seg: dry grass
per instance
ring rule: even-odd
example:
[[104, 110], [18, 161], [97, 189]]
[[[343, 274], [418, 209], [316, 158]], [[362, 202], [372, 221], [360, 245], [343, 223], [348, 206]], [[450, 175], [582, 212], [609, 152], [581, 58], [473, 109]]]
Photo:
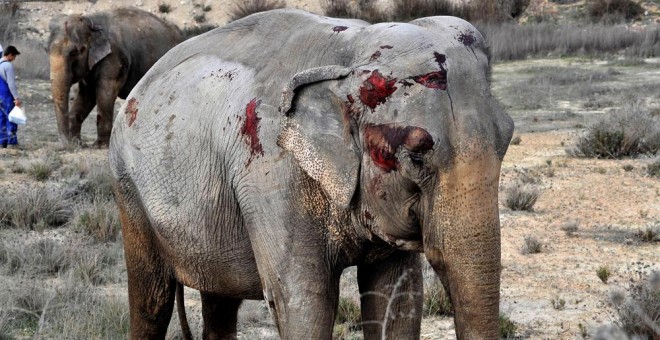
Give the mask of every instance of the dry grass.
[[652, 25], [634, 30], [625, 26], [614, 26], [599, 24], [584, 25], [572, 24], [559, 25], [546, 23], [523, 25], [511, 23], [485, 24], [477, 22], [477, 27], [487, 40], [491, 50], [492, 60], [497, 61], [523, 59], [529, 57], [545, 57], [549, 55], [560, 56], [599, 56], [615, 54], [621, 52], [631, 56], [651, 57], [660, 56], [660, 26]]
[[505, 206], [512, 210], [521, 211], [533, 211], [533, 207], [540, 196], [541, 192], [537, 186], [518, 182], [511, 185], [506, 189], [505, 194], [506, 195], [504, 203]]
[[16, 195], [3, 195], [0, 199], [0, 229], [5, 228], [19, 228], [33, 230], [41, 230], [59, 227], [67, 223], [72, 215], [72, 210], [70, 204], [67, 200], [62, 191], [46, 187], [34, 187], [25, 190]]

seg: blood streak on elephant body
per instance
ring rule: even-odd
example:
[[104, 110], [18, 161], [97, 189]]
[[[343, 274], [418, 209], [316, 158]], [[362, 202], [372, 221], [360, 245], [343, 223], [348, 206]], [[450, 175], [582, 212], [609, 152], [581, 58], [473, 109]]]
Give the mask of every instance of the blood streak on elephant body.
[[127, 107], [126, 105], [125, 113], [129, 115], [128, 125], [130, 128], [135, 121], [137, 117], [138, 112], [137, 105], [138, 102], [136, 98], [131, 98], [128, 102]]
[[246, 164], [247, 167], [251, 163], [252, 159], [255, 155], [263, 155], [264, 153], [263, 148], [258, 135], [260, 117], [258, 117], [257, 109], [261, 101], [254, 98], [247, 104], [245, 112], [246, 115], [240, 132], [244, 137], [250, 148], [250, 157]]

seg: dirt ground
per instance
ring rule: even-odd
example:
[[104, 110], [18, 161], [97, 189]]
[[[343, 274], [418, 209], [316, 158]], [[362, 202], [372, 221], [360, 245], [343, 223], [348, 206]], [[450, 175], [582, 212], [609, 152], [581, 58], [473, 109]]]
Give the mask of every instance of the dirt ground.
[[[584, 127], [613, 107], [620, 107], [626, 96], [616, 97], [606, 107], [584, 108], [585, 98], [576, 98], [559, 90], [543, 94], [543, 108], [526, 108], [509, 99], [516, 83], [525, 86], [533, 67], [555, 67], [569, 71], [575, 68], [610, 73], [616, 68], [616, 78], [601, 86], [615, 86], [619, 92], [635, 92], [650, 107], [660, 107], [657, 91], [660, 86], [660, 60], [650, 60], [639, 66], [613, 66], [606, 61], [592, 60], [553, 59], [515, 62], [495, 65], [493, 74], [495, 95], [501, 100], [515, 121], [521, 143], [510, 147], [503, 164], [501, 179], [500, 208], [502, 239], [502, 260], [501, 311], [518, 325], [518, 336], [527, 339], [574, 339], [582, 337], [583, 327], [590, 335], [600, 326], [614, 323], [618, 318], [608, 296], [613, 292], [628, 289], [631, 283], [646, 279], [651, 271], [660, 270], [660, 253], [658, 243], [640, 241], [635, 235], [638, 230], [660, 224], [660, 179], [647, 176], [646, 167], [653, 159], [596, 160], [571, 157], [566, 152], [584, 132]], [[48, 80], [21, 79], [19, 84], [29, 121], [27, 125], [19, 129], [20, 148], [0, 150], [0, 167], [6, 169], [0, 176], [0, 188], [5, 189], [39, 185], [26, 174], [13, 173], [9, 170], [15, 162], [29, 162], [53, 152], [60, 152]], [[116, 6], [120, 1], [25, 2], [25, 8], [32, 13], [33, 35], [45, 37], [48, 18], [59, 11], [65, 13]], [[504, 206], [505, 190], [522, 173], [532, 173], [540, 179], [538, 185], [542, 193], [532, 212], [512, 211]], [[277, 333], [263, 302], [248, 302], [242, 308], [240, 334], [243, 339], [277, 339]], [[453, 320], [447, 317], [424, 318], [421, 339], [454, 339]], [[191, 23], [192, 13], [199, 10], [194, 0], [171, 1], [174, 11], [167, 17], [183, 27]], [[81, 158], [104, 162], [107, 150], [82, 149], [75, 151], [65, 151], [63, 157], [71, 163]], [[188, 317], [193, 328], [200, 330], [199, 296], [195, 291], [186, 290]], [[342, 285], [342, 295], [356, 298], [355, 270], [348, 270]], [[534, 236], [542, 245], [540, 254], [524, 254], [521, 250], [526, 236]], [[99, 287], [109, 295], [126, 296], [126, 280]], [[95, 138], [95, 111], [83, 126], [83, 140], [91, 144]], [[0, 237], [26, 240], [45, 236], [37, 232], [10, 233], [4, 229]], [[215, 8], [207, 14], [211, 21], [221, 23], [227, 20], [225, 11], [218, 11], [216, 6], [227, 6], [230, 1], [223, 5], [209, 2]], [[613, 272], [607, 284], [601, 282], [595, 272], [604, 265]], [[77, 237], [65, 228], [45, 234], [62, 238]], [[159, 1], [139, 0], [136, 5], [156, 11]], [[298, 7], [318, 12], [320, 7], [297, 0]], [[561, 228], [570, 222], [578, 226], [571, 236]], [[169, 338], [176, 338], [178, 324], [174, 316]], [[596, 101], [612, 93], [595, 94]], [[0, 275], [0, 283], [8, 280]], [[561, 299], [564, 306], [556, 306]], [[652, 90], [643, 90], [648, 85]]]

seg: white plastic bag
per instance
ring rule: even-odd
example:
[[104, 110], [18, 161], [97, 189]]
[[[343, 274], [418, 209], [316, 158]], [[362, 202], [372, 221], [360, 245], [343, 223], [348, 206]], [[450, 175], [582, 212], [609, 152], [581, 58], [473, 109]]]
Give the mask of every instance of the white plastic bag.
[[25, 125], [27, 120], [27, 118], [24, 112], [20, 107], [16, 106], [15, 106], [9, 114], [8, 116], [8, 120], [13, 123], [19, 125]]

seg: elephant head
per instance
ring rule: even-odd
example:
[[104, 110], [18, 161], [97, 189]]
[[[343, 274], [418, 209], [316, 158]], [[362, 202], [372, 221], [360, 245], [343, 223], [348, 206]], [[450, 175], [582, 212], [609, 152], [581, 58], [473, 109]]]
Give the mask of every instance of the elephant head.
[[69, 93], [72, 85], [81, 81], [97, 63], [111, 53], [111, 45], [106, 32], [89, 18], [81, 15], [57, 16], [50, 23], [50, 36], [48, 46], [50, 69], [51, 90], [55, 106], [57, 123], [60, 136], [67, 139], [63, 142], [70, 142], [81, 137], [72, 135], [70, 119], [77, 119], [68, 115], [69, 107]]
[[374, 33], [364, 35], [368, 40], [358, 41], [355, 57], [348, 66], [327, 66], [304, 71], [293, 77], [283, 93], [280, 111], [288, 116], [278, 140], [279, 145], [289, 151], [309, 176], [320, 183], [326, 195], [337, 207], [350, 210], [365, 235], [374, 241], [385, 242], [398, 249], [423, 253], [447, 289], [454, 305], [457, 336], [461, 339], [486, 339], [498, 337], [500, 273], [500, 229], [498, 205], [498, 190], [500, 166], [513, 132], [513, 123], [490, 93], [490, 65], [483, 38], [473, 26], [459, 19], [448, 17], [433, 17], [398, 25], [396, 30], [389, 30], [380, 24], [367, 27]]

